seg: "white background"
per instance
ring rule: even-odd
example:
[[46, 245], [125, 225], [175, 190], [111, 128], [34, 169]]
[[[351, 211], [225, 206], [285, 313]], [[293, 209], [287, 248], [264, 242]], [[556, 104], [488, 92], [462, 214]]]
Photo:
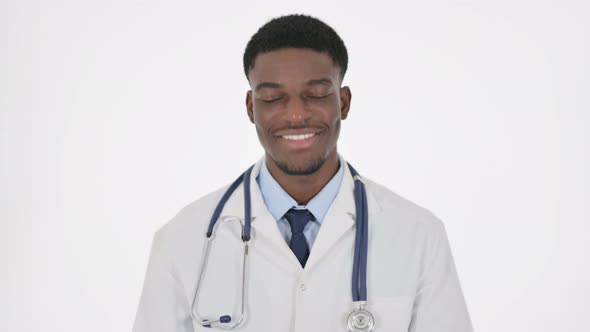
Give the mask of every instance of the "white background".
[[186, 204], [227, 183], [263, 154], [254, 130], [246, 116], [244, 101], [248, 86], [242, 70], [242, 54], [249, 37], [271, 17], [297, 12], [315, 15], [334, 27], [345, 41], [351, 58], [345, 82], [353, 91], [351, 114], [343, 124], [339, 151], [363, 174], [436, 213], [445, 222], [467, 302], [476, 331], [590, 331], [589, 309], [590, 161], [590, 44], [590, 7], [586, 1], [389, 1], [384, 3], [307, 1], [282, 5], [277, 1], [224, 2], [216, 1], [0, 1], [0, 331], [130, 331], [139, 298], [153, 233]]

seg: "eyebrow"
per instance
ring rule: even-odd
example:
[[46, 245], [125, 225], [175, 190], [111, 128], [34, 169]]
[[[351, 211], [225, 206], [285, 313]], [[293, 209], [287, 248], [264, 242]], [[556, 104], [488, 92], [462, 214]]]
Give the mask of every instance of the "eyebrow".
[[255, 88], [255, 91], [257, 91], [263, 88], [281, 88], [282, 86], [282, 85], [278, 83], [268, 82], [263, 82], [258, 84], [257, 84]]
[[321, 79], [308, 80], [310, 81], [306, 82], [306, 85], [310, 86], [313, 85], [328, 85], [328, 86], [332, 85], [332, 81], [330, 79], [326, 78], [319, 78]]
[[[325, 85], [329, 86], [332, 85], [332, 81], [330, 79], [326, 78], [322, 78], [318, 79], [313, 79], [306, 82], [305, 85], [309, 86], [318, 85]], [[272, 88], [276, 89], [281, 88], [284, 86], [282, 84], [271, 82], [264, 82], [257, 84], [254, 91], [258, 91], [263, 88]]]

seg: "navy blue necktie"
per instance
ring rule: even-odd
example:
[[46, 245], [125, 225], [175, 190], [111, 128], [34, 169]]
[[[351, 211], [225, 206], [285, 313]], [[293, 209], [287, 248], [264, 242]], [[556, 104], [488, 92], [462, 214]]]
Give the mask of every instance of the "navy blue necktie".
[[290, 247], [293, 252], [303, 267], [305, 267], [305, 264], [309, 256], [310, 251], [305, 237], [303, 231], [308, 222], [313, 219], [313, 214], [306, 209], [300, 210], [294, 209], [290, 209], [285, 215], [285, 217], [288, 221], [291, 227], [292, 235], [290, 243]]

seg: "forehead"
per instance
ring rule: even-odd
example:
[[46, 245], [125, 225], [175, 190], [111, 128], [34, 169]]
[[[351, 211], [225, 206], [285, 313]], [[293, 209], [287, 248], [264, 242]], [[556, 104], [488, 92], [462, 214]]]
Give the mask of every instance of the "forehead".
[[336, 85], [339, 77], [339, 68], [327, 53], [307, 49], [287, 48], [264, 53], [257, 55], [254, 62], [254, 66], [249, 73], [250, 84], [254, 85], [258, 82], [266, 81], [279, 83], [296, 82], [305, 82], [311, 79], [328, 78], [332, 79]]

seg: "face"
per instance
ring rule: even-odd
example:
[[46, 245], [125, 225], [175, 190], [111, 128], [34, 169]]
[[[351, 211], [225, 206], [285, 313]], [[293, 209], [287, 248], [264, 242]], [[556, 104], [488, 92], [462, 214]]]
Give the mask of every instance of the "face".
[[346, 118], [349, 110], [351, 95], [348, 87], [341, 87], [340, 69], [326, 53], [304, 49], [288, 48], [260, 54], [256, 57], [254, 66], [248, 76], [251, 88], [247, 95], [246, 101], [248, 116], [255, 125], [260, 142], [265, 150], [268, 162], [273, 162], [284, 172], [291, 175], [309, 175], [320, 169], [324, 162], [330, 158], [337, 158], [336, 146], [339, 135], [341, 120]]

